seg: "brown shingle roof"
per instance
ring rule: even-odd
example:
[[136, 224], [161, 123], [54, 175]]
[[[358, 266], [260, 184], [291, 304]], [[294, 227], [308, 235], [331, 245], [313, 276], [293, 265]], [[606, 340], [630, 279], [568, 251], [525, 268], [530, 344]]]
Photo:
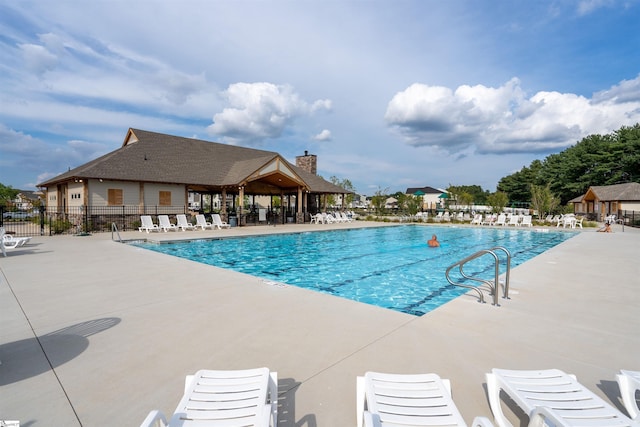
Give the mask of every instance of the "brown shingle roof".
[[633, 182], [631, 183], [617, 184], [605, 186], [593, 186], [590, 188], [600, 201], [640, 201], [640, 183]]
[[[120, 180], [143, 182], [176, 183], [196, 186], [219, 187], [236, 185], [260, 168], [280, 156], [275, 152], [255, 149], [169, 135], [132, 128], [128, 132], [121, 148], [82, 165], [38, 185], [44, 187], [75, 178]], [[280, 158], [304, 180], [312, 192], [326, 192], [343, 193], [347, 191], [326, 181], [320, 177], [305, 172]]]

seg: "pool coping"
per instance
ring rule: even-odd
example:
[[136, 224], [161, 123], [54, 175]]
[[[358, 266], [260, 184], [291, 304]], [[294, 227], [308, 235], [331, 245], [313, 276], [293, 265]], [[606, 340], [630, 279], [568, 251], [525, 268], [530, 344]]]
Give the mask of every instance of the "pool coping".
[[[305, 285], [291, 282], [286, 279], [278, 279], [270, 277], [264, 277], [251, 271], [240, 271], [232, 266], [227, 265], [228, 259], [221, 249], [212, 249], [215, 253], [219, 253], [224, 261], [218, 264], [207, 261], [202, 263], [250, 275], [254, 274], [263, 281], [283, 284], [288, 284], [310, 290], [349, 299], [356, 302], [367, 303], [379, 307], [417, 316], [421, 316], [469, 291], [471, 284], [475, 283], [478, 295], [487, 302], [496, 303], [488, 291], [492, 286], [491, 279], [473, 279], [465, 281], [459, 273], [453, 273], [454, 279], [463, 279], [458, 281], [461, 285], [457, 285], [452, 281], [447, 282], [439, 272], [436, 280], [443, 279], [438, 282], [438, 286], [429, 289], [429, 293], [416, 296], [416, 300], [405, 301], [404, 306], [397, 305], [393, 307], [377, 303], [381, 300], [374, 301], [365, 297], [366, 301], [353, 298], [340, 291], [335, 292], [328, 290], [334, 288], [328, 286], [318, 289], [315, 284], [320, 280], [315, 273], [312, 278], [313, 283]], [[267, 234], [237, 236], [233, 235], [199, 237], [195, 234], [177, 233], [165, 233], [149, 234], [150, 237], [123, 241], [122, 243], [130, 244], [142, 248], [192, 261], [198, 261], [196, 257], [191, 256], [189, 250], [182, 246], [177, 253], [167, 249], [157, 249], [158, 246], [177, 244], [189, 244], [195, 242], [205, 242], [209, 241], [216, 242], [228, 240], [241, 240], [251, 239], [257, 236], [268, 238], [276, 236], [288, 236], [295, 235], [302, 236], [310, 234], [310, 230], [287, 230], [281, 227], [279, 231]], [[487, 231], [492, 230], [497, 231], [504, 230], [514, 233], [527, 232], [546, 235], [552, 234], [577, 235], [577, 231], [573, 230], [560, 229], [519, 227], [467, 227], [451, 226], [446, 228], [453, 230], [478, 229]], [[487, 251], [496, 252], [499, 248], [498, 257], [500, 265], [500, 283], [504, 283], [507, 270], [506, 265], [507, 257], [511, 257], [512, 253], [502, 243], [496, 247], [487, 246]], [[337, 228], [328, 227], [313, 232], [340, 233], [356, 230], [370, 230], [384, 228], [379, 226], [367, 226], [363, 227]], [[442, 244], [441, 251], [447, 246], [461, 246], [455, 239], [459, 237], [449, 235], [439, 233]], [[404, 223], [396, 225], [392, 228], [405, 227], [429, 227], [428, 234], [432, 234], [432, 230], [446, 227], [431, 226], [427, 223]], [[445, 286], [455, 290], [454, 295], [449, 295], [443, 303], [439, 298], [434, 304], [431, 294], [444, 292]], [[420, 249], [420, 255], [429, 253], [425, 262], [430, 263], [437, 252], [425, 251], [426, 245]], [[464, 257], [472, 254], [471, 250], [467, 251], [463, 250], [460, 259], [453, 257], [450, 261], [451, 266], [447, 271], [456, 264], [452, 264]], [[262, 269], [264, 274], [274, 266], [271, 262], [265, 269], [258, 267], [258, 271]], [[312, 263], [315, 264], [322, 263], [321, 257], [314, 257]], [[355, 282], [360, 279], [350, 276], [346, 278], [341, 277], [340, 281], [350, 279]], [[385, 294], [387, 298], [382, 302], [388, 302], [393, 299], [398, 299]], [[353, 241], [361, 236], [354, 233], [349, 239]], [[418, 280], [433, 280], [433, 278], [421, 276]], [[376, 244], [388, 247], [387, 242], [380, 241]], [[271, 245], [275, 251], [279, 251], [281, 246]], [[449, 253], [442, 252], [441, 256], [451, 257]], [[563, 237], [559, 243], [554, 242], [554, 246], [570, 237]], [[483, 247], [476, 241], [473, 247]], [[243, 270], [255, 270], [250, 265]], [[493, 277], [493, 263], [491, 263], [491, 277]], [[156, 235], [164, 236], [164, 239], [155, 238]], [[527, 249], [527, 257], [536, 256], [530, 254]], [[372, 289], [371, 293], [377, 293], [378, 289]], [[430, 238], [424, 235], [420, 241], [425, 242], [421, 240]], [[529, 260], [518, 261], [518, 265]], [[337, 248], [326, 249], [332, 252]], [[517, 266], [512, 263], [510, 269]], [[442, 274], [448, 264], [443, 267]], [[299, 243], [293, 243], [296, 248]], [[341, 282], [336, 285], [340, 288]], [[367, 255], [379, 255], [378, 253], [372, 254]], [[208, 260], [212, 255], [207, 255]], [[295, 257], [295, 249], [292, 256]], [[356, 263], [362, 263], [359, 259]], [[478, 281], [484, 283], [479, 285]], [[508, 246], [513, 246], [515, 242]], [[287, 247], [292, 246], [288, 243]], [[187, 253], [182, 252], [186, 249]]]

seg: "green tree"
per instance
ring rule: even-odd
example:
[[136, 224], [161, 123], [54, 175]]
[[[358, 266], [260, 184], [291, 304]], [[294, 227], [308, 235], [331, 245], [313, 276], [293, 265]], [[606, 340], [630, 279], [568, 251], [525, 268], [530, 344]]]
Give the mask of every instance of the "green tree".
[[538, 214], [538, 218], [544, 218], [546, 214], [551, 212], [559, 205], [559, 199], [552, 194], [549, 184], [545, 186], [531, 185], [531, 206]]
[[416, 215], [420, 210], [422, 203], [422, 197], [413, 195], [403, 195], [403, 209], [410, 215]]
[[[345, 207], [352, 203], [354, 198], [354, 193], [356, 192], [355, 188], [352, 183], [349, 179], [340, 179], [335, 176], [331, 176], [330, 181], [335, 185], [339, 186], [348, 191], [351, 192], [344, 195], [343, 206]], [[334, 196], [330, 194], [329, 199], [329, 203], [333, 205], [335, 201]]]
[[503, 192], [498, 191], [487, 196], [487, 205], [489, 205], [494, 213], [501, 213], [504, 209], [508, 202], [508, 196]]
[[374, 208], [376, 212], [376, 214], [380, 214], [385, 206], [385, 202], [387, 197], [386, 195], [388, 191], [388, 188], [384, 190], [378, 188], [374, 194], [371, 199], [371, 203]]
[[552, 193], [560, 199], [560, 203], [564, 205], [570, 200], [585, 193], [590, 186], [610, 185], [627, 182], [640, 182], [640, 124], [622, 128], [608, 135], [590, 135], [559, 153], [551, 154], [542, 161], [534, 160], [529, 167], [523, 167], [520, 171], [500, 179], [497, 190], [506, 193], [511, 202], [531, 200], [531, 185], [544, 186], [548, 185]]
[[15, 199], [19, 192], [19, 190], [14, 189], [10, 186], [6, 186], [0, 183], [0, 205], [7, 206], [7, 207], [12, 205], [12, 201]]

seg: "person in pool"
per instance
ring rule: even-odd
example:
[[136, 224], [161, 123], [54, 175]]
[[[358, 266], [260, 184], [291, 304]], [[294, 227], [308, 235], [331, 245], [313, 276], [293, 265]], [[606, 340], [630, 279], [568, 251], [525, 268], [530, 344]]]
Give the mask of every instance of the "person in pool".
[[439, 241], [437, 240], [437, 236], [434, 234], [431, 239], [427, 241], [428, 246], [431, 247], [439, 247], [440, 245]]

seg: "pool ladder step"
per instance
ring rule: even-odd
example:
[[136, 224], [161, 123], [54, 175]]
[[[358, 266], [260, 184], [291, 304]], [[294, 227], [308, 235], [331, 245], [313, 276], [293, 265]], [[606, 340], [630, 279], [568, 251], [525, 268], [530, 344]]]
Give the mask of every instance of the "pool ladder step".
[[[498, 302], [499, 286], [502, 285], [503, 289], [503, 299], [509, 299], [509, 284], [511, 257], [510, 253], [505, 247], [498, 246], [492, 248], [479, 251], [455, 263], [448, 267], [445, 274], [448, 282], [452, 285], [470, 289], [478, 293], [479, 302], [485, 303], [484, 293], [486, 290], [493, 299], [493, 305], [499, 306]], [[490, 255], [494, 258], [495, 268], [495, 276], [493, 281], [470, 276], [464, 272], [464, 265], [468, 262], [486, 255]], [[450, 276], [451, 269], [458, 267], [461, 276], [465, 279], [481, 283], [477, 286], [453, 281]], [[506, 273], [503, 281], [500, 280], [500, 258], [496, 252], [504, 252], [506, 255]]]

